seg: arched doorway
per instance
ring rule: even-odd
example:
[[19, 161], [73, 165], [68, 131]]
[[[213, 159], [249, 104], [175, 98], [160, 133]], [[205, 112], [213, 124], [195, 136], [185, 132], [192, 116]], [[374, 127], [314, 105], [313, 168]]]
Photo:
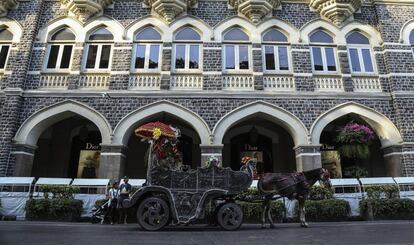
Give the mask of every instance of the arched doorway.
[[[322, 145], [321, 154], [322, 165], [330, 171], [333, 178], [350, 178], [359, 176], [363, 173], [370, 177], [386, 176], [387, 175], [384, 163], [384, 154], [381, 148], [381, 142], [377, 134], [374, 133], [374, 139], [369, 144], [369, 156], [362, 159], [349, 158], [342, 155], [338, 151], [341, 144], [337, 142], [338, 135], [344, 126], [350, 123], [353, 123], [370, 127], [368, 123], [360, 116], [354, 113], [351, 113], [334, 120], [323, 129], [320, 139]], [[360, 173], [356, 173], [357, 170]]]
[[296, 164], [293, 139], [289, 133], [284, 128], [277, 124], [260, 117], [256, 117], [247, 119], [231, 127], [224, 136], [223, 141], [223, 165], [228, 166], [237, 171], [240, 167], [241, 158], [245, 156], [256, 158], [258, 162], [257, 167], [258, 173], [269, 172], [292, 172], [296, 170]]
[[[112, 129], [107, 120], [98, 112], [92, 108], [82, 103], [72, 100], [66, 100], [39, 110], [26, 119], [22, 124], [16, 134], [14, 140], [14, 146], [16, 150], [13, 154], [15, 159], [14, 174], [16, 176], [57, 177], [78, 177], [76, 169], [81, 161], [81, 155], [84, 157], [81, 166], [95, 160], [99, 158], [99, 144], [109, 144], [111, 140]], [[81, 154], [80, 150], [92, 150], [97, 151], [90, 156], [86, 153]], [[91, 174], [82, 175], [84, 176], [94, 177], [93, 171], [90, 171]], [[82, 176], [81, 172], [78, 176]]]
[[[166, 112], [161, 112], [141, 120], [135, 127], [136, 128], [146, 123], [154, 121], [159, 121], [173, 126], [179, 129], [181, 133], [181, 136], [177, 145], [180, 153], [181, 153], [184, 165], [189, 165], [192, 169], [201, 166], [201, 161], [200, 138], [194, 128], [188, 123], [178, 117]], [[125, 171], [123, 172], [131, 178], [145, 179], [147, 170], [146, 162], [149, 145], [146, 141], [143, 141], [133, 133], [129, 137], [127, 145]]]
[[62, 120], [50, 126], [42, 132], [37, 142], [37, 148], [35, 152], [31, 176], [38, 177], [57, 177], [80, 178], [96, 178], [98, 175], [100, 159], [100, 144], [103, 140], [97, 126], [87, 119], [77, 115], [73, 116]]
[[[367, 167], [368, 176], [393, 176], [391, 177], [401, 176], [404, 167], [401, 156], [401, 145], [403, 141], [398, 129], [390, 119], [381, 113], [366, 106], [353, 102], [349, 102], [339, 105], [325, 112], [317, 118], [311, 128], [311, 134], [312, 144], [316, 145], [324, 142], [332, 144], [332, 141], [335, 136], [335, 129], [348, 122], [353, 120], [362, 124], [369, 126], [375, 134], [374, 139], [370, 147], [371, 153], [370, 160], [366, 160], [365, 163], [356, 163], [357, 167], [359, 165]], [[369, 162], [378, 162], [374, 165], [370, 166]], [[328, 150], [328, 146], [321, 150]], [[327, 160], [325, 158], [325, 166]], [[331, 148], [332, 152], [335, 150]]]

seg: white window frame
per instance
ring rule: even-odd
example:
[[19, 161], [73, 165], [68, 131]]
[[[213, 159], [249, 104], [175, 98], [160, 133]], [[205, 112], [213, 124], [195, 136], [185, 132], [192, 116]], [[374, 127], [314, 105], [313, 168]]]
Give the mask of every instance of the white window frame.
[[[373, 55], [372, 49], [370, 45], [366, 44], [348, 44], [347, 47], [347, 54], [350, 66], [350, 70], [352, 75], [364, 75], [369, 76], [376, 75], [377, 73], [375, 58]], [[365, 65], [362, 53], [362, 49], [367, 49], [369, 50], [372, 63], [373, 71], [371, 72], [366, 72], [365, 69]], [[361, 70], [360, 72], [354, 72], [352, 69], [353, 66], [350, 54], [350, 49], [356, 49], [357, 51], [359, 61]]]
[[[311, 44], [310, 48], [311, 54], [311, 60], [312, 70], [314, 74], [321, 75], [338, 75], [340, 72], [339, 62], [337, 52], [336, 46], [323, 44], [324, 45], [315, 44]], [[313, 48], [319, 48], [321, 49], [321, 53], [323, 68], [325, 70], [321, 71], [315, 70], [314, 63], [314, 59]], [[325, 49], [328, 48], [332, 48], [333, 50], [334, 59], [335, 63], [336, 71], [329, 71], [328, 69], [326, 56], [326, 52]]]
[[[162, 57], [162, 51], [163, 47], [161, 42], [136, 42], [134, 43], [133, 52], [133, 57], [131, 63], [130, 69], [131, 73], [159, 73], [161, 70], [162, 63], [161, 65]], [[150, 48], [152, 45], [156, 45], [159, 46], [158, 63], [158, 68], [154, 69], [149, 69], [149, 62]], [[145, 46], [145, 53], [144, 68], [135, 68], [136, 54], [137, 49], [139, 45]]]
[[[74, 43], [70, 42], [49, 42], [47, 46], [47, 48], [43, 65], [42, 70], [43, 72], [48, 73], [69, 73], [71, 69], [72, 65], [74, 51], [75, 47]], [[72, 48], [70, 56], [69, 67], [67, 68], [56, 68], [58, 67], [52, 68], [47, 68], [48, 60], [49, 62], [51, 47], [53, 46], [59, 46], [58, 57], [57, 56], [56, 66], [60, 66], [62, 61], [64, 46], [72, 46]]]
[[[112, 61], [114, 49], [114, 44], [110, 42], [101, 42], [103, 41], [98, 42], [94, 41], [96, 42], [87, 42], [86, 47], [83, 55], [82, 70], [85, 73], [107, 73], [111, 70], [112, 66]], [[96, 59], [95, 62], [95, 68], [86, 68], [87, 60], [87, 56], [91, 45], [96, 45], [98, 46]], [[99, 64], [101, 59], [102, 47], [105, 45], [109, 45], [111, 48], [109, 56], [109, 61], [108, 68], [99, 68]]]
[[[203, 67], [203, 47], [202, 43], [198, 42], [189, 42], [191, 41], [185, 42], [180, 42], [176, 41], [173, 45], [172, 66], [172, 71], [175, 73], [202, 73]], [[191, 46], [196, 44], [199, 48], [199, 67], [196, 69], [191, 69], [189, 68], [190, 52], [190, 46]], [[176, 47], [179, 45], [184, 45], [185, 47], [185, 64], [184, 68], [176, 68]]]
[[[223, 43], [222, 68], [223, 73], [234, 73], [241, 74], [246, 73], [251, 74], [253, 71], [253, 66], [252, 49], [250, 43], [241, 43], [243, 42], [237, 43], [233, 43], [229, 42], [224, 44]], [[239, 54], [239, 47], [242, 46], [247, 46], [248, 50], [248, 58], [249, 68], [247, 69], [240, 69], [239, 64], [240, 59]], [[234, 48], [235, 56], [234, 54], [235, 60], [235, 68], [233, 69], [226, 69], [226, 47], [228, 46], [232, 46], [236, 47]]]
[[[269, 43], [263, 43], [262, 46], [262, 54], [263, 52], [262, 59], [263, 69], [264, 73], [269, 74], [291, 74], [292, 72], [292, 62], [290, 49], [290, 45], [289, 45], [285, 43], [281, 44]], [[265, 48], [271, 46], [269, 47], [273, 47], [274, 55], [275, 68], [274, 70], [270, 70], [266, 69], [266, 57]], [[286, 47], [287, 49], [288, 67], [289, 65], [288, 70], [280, 70], [279, 61], [280, 63], [279, 54], [279, 47]]]
[[12, 42], [10, 41], [3, 41], [5, 42], [0, 42], [0, 51], [3, 47], [4, 46], [9, 46], [9, 49], [6, 56], [5, 64], [4, 68], [0, 68], [0, 73], [4, 73], [4, 71], [5, 71], [7, 67], [10, 54], [12, 47]]

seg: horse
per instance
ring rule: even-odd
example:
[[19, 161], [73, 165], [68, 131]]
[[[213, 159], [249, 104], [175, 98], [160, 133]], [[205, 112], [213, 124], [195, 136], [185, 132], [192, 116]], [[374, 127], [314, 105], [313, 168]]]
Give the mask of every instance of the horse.
[[[323, 168], [318, 168], [308, 171], [293, 173], [263, 173], [257, 184], [257, 188], [260, 194], [263, 198], [262, 223], [262, 228], [265, 228], [266, 216], [270, 225], [270, 229], [274, 227], [273, 221], [271, 217], [270, 206], [271, 201], [279, 198], [286, 197], [292, 200], [296, 199], [299, 205], [300, 227], [308, 227], [305, 217], [305, 203], [310, 189], [319, 179], [326, 186], [330, 188], [331, 185], [329, 172]], [[279, 195], [278, 197], [274, 198], [275, 195]]]

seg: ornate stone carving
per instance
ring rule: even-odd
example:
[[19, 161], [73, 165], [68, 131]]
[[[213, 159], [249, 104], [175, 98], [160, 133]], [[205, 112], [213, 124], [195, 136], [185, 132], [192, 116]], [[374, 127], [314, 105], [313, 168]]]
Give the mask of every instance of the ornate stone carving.
[[336, 25], [341, 25], [345, 20], [356, 12], [360, 8], [362, 4], [362, 0], [310, 0], [310, 6], [319, 12], [323, 16], [327, 18], [332, 21]]
[[87, 20], [91, 17], [99, 13], [102, 13], [104, 8], [113, 3], [113, 0], [60, 0], [64, 8], [74, 15], [78, 19], [83, 22]]
[[15, 7], [17, 4], [18, 3], [17, 0], [0, 0], [0, 16], [4, 16], [7, 15], [8, 11], [9, 10]]
[[229, 0], [229, 4], [237, 10], [237, 11], [245, 16], [250, 19], [250, 21], [256, 24], [257, 23], [266, 15], [272, 11], [272, 10], [280, 5], [281, 1], [279, 0]]
[[173, 21], [176, 17], [185, 12], [187, 12], [188, 9], [196, 4], [197, 0], [144, 0], [144, 3], [148, 6], [155, 12], [160, 15], [168, 22], [169, 22]]

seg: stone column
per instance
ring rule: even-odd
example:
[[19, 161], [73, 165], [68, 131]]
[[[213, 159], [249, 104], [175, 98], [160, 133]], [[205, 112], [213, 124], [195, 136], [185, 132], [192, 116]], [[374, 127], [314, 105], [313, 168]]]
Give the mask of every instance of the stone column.
[[214, 157], [218, 158], [219, 161], [222, 165], [222, 151], [223, 145], [221, 144], [219, 145], [200, 145], [201, 153], [201, 166], [205, 166], [205, 164], [207, 161], [209, 157]]
[[402, 146], [400, 145], [393, 145], [395, 146], [391, 146], [384, 148], [383, 147], [384, 157], [385, 172], [386, 176], [394, 177], [398, 177], [401, 176], [402, 172], [402, 166], [401, 168], [402, 162]]
[[15, 162], [13, 176], [15, 176], [26, 177], [31, 176], [32, 171], [35, 152], [37, 148], [37, 146], [24, 144], [15, 144], [13, 149], [15, 150], [10, 153], [14, 156]]
[[113, 180], [118, 180], [128, 173], [125, 173], [126, 151], [127, 147], [123, 145], [101, 145], [101, 150], [100, 165], [99, 169], [98, 178], [107, 178]]
[[306, 171], [322, 167], [320, 149], [321, 145], [299, 145], [294, 148], [296, 157], [296, 170], [299, 171]]

